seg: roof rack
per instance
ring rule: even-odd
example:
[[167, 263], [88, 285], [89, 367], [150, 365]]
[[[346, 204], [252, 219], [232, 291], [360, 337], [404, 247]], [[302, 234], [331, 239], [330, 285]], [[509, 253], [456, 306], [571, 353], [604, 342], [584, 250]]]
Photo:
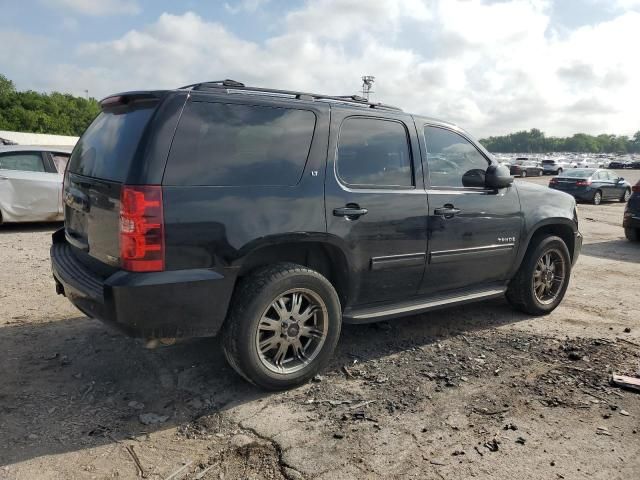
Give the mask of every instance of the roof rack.
[[345, 96], [334, 96], [294, 91], [255, 87], [248, 87], [244, 84], [235, 80], [225, 79], [227, 80], [209, 81], [188, 85], [178, 89], [200, 90], [217, 89], [225, 89], [228, 93], [233, 92], [249, 94], [262, 94], [291, 97], [296, 99], [309, 101], [320, 100], [354, 104], [371, 108], [377, 108], [398, 111], [402, 111], [401, 108], [386, 104], [370, 102], [365, 98], [357, 95]]

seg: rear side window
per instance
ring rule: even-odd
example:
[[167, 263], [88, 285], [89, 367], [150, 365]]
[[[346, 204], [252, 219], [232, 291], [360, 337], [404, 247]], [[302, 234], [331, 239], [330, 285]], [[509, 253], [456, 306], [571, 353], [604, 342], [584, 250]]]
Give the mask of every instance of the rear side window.
[[20, 171], [39, 172], [44, 172], [45, 170], [41, 154], [36, 152], [26, 152], [22, 153], [12, 153], [0, 155], [0, 169]]
[[337, 174], [344, 183], [354, 186], [393, 187], [413, 187], [413, 177], [410, 151], [406, 128], [400, 122], [370, 118], [352, 117], [345, 120], [341, 127], [337, 152]]
[[172, 146], [163, 183], [169, 185], [245, 186], [252, 185], [290, 186], [298, 183], [306, 163], [315, 127], [316, 117], [312, 112], [304, 110], [258, 106], [201, 102], [194, 102], [188, 105], [180, 121]]
[[146, 126], [154, 110], [154, 107], [143, 107], [122, 111], [105, 111], [99, 114], [82, 136], [72, 154], [69, 164], [69, 172], [86, 176], [118, 182], [124, 182]]

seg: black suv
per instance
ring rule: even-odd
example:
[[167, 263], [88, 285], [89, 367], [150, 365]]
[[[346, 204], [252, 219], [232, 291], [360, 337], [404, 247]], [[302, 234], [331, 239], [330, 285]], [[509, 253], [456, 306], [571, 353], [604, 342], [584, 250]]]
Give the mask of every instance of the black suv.
[[414, 314], [442, 307], [505, 295], [515, 307], [534, 316], [551, 312], [563, 298], [582, 243], [574, 199], [567, 194], [525, 182], [514, 184], [507, 168], [498, 165], [481, 145], [456, 126], [355, 97], [340, 97], [249, 87], [233, 81], [199, 83], [171, 91], [130, 92], [108, 97], [101, 102], [102, 111], [80, 139], [72, 155], [64, 182], [65, 226], [53, 235], [51, 258], [58, 293], [65, 295], [83, 312], [153, 343], [172, 343], [176, 338], [222, 335], [227, 360], [242, 376], [265, 389], [285, 389], [306, 381], [326, 365], [339, 338], [342, 322], [365, 323]]

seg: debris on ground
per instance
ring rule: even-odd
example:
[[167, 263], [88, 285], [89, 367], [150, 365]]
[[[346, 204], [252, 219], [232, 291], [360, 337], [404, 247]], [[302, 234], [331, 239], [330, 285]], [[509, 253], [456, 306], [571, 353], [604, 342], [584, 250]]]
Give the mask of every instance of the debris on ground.
[[626, 389], [640, 392], [640, 378], [631, 377], [622, 375], [613, 374], [611, 378], [611, 383], [616, 386]]
[[169, 419], [169, 415], [159, 415], [155, 413], [150, 412], [148, 413], [144, 413], [139, 415], [139, 420], [141, 424], [148, 425], [154, 425], [164, 423]]

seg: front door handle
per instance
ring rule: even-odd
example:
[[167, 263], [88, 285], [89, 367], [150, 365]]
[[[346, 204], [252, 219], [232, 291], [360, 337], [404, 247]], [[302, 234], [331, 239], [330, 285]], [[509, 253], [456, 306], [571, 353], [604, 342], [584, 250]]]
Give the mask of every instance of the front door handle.
[[447, 204], [442, 207], [434, 209], [434, 215], [444, 217], [442, 218], [448, 219], [452, 218], [456, 215], [462, 211], [450, 204]]
[[361, 208], [356, 204], [348, 204], [344, 207], [336, 208], [333, 211], [333, 215], [340, 217], [345, 217], [352, 220], [357, 219], [361, 216], [367, 214], [369, 211], [365, 208]]

